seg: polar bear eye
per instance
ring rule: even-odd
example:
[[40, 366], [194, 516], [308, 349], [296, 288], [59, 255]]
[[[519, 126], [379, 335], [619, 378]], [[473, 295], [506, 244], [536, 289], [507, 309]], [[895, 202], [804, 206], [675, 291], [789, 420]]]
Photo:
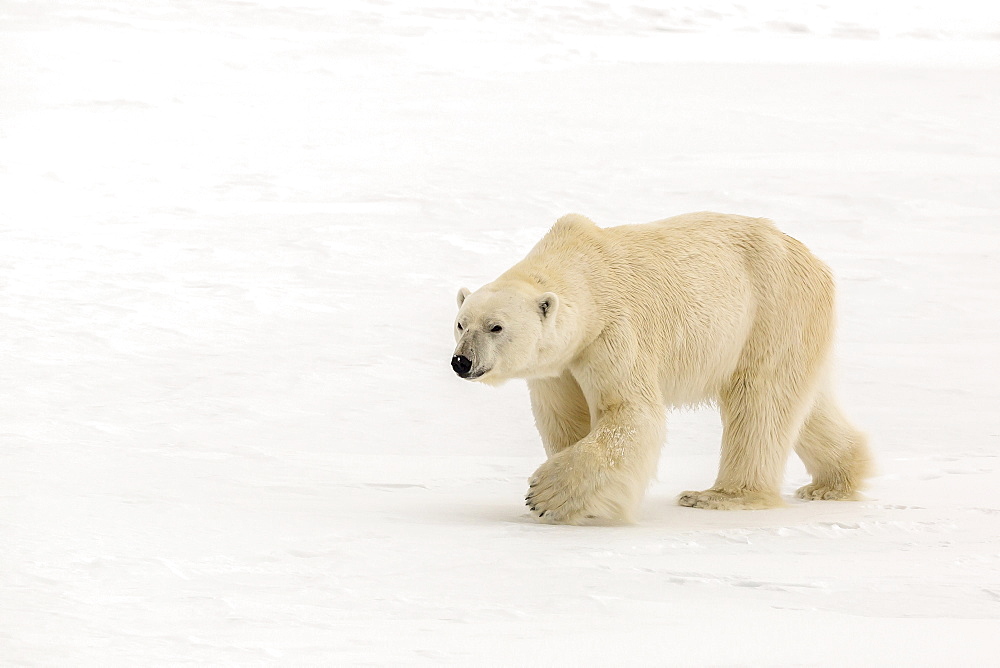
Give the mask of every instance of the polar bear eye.
[[502, 331], [502, 329], [503, 329], [501, 325], [496, 325], [490, 329], [490, 332], [494, 333], [498, 333]]
[[464, 328], [462, 324], [461, 323], [457, 323], [457, 329], [461, 332]]

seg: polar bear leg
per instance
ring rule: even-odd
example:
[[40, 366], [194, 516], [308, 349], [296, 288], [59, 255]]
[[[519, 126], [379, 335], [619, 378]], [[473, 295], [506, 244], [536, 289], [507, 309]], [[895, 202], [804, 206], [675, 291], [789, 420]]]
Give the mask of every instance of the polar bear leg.
[[780, 487], [786, 461], [812, 399], [805, 378], [790, 385], [789, 378], [802, 378], [802, 374], [783, 374], [771, 376], [747, 373], [737, 375], [720, 395], [720, 407], [724, 426], [720, 470], [715, 484], [710, 490], [685, 492], [679, 497], [678, 503], [683, 506], [714, 509], [754, 509], [781, 506]]
[[797, 496], [804, 499], [853, 500], [859, 498], [857, 492], [863, 481], [871, 472], [872, 465], [866, 437], [847, 421], [827, 391], [822, 391], [810, 411], [794, 448], [813, 478], [813, 482], [797, 490]]
[[528, 385], [533, 413], [546, 453], [550, 457], [575, 444], [590, 432], [590, 412], [584, 395], [579, 385], [570, 373], [566, 372], [559, 377], [528, 380]]
[[551, 455], [531, 478], [526, 500], [533, 514], [553, 523], [582, 524], [596, 518], [632, 521], [647, 486], [655, 473], [657, 461], [664, 434], [664, 407], [660, 406], [636, 406], [624, 405], [601, 413], [593, 430], [577, 443]]

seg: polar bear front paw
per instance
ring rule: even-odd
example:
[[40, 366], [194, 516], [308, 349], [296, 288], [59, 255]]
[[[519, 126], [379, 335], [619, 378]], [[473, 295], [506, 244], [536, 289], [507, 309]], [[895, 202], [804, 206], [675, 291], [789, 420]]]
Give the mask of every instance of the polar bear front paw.
[[[608, 484], [609, 478], [606, 472], [587, 465], [580, 453], [573, 449], [567, 449], [552, 457], [539, 468], [530, 479], [526, 503], [533, 515], [551, 523], [572, 524], [581, 524], [597, 518], [614, 520], [627, 519], [627, 511], [624, 504], [609, 493], [615, 486]], [[602, 486], [597, 485], [597, 480], [604, 480], [606, 484]]]
[[688, 491], [681, 494], [678, 499], [678, 504], [686, 507], [723, 510], [759, 509], [771, 508], [783, 505], [779, 497], [775, 494], [767, 494], [748, 490], [728, 491], [715, 489], [700, 491]]

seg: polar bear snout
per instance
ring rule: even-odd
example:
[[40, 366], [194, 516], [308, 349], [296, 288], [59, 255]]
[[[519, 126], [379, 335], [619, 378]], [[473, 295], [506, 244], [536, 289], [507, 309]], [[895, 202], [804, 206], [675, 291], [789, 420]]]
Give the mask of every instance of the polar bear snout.
[[451, 362], [451, 365], [456, 374], [463, 378], [468, 378], [472, 367], [472, 361], [467, 357], [463, 355], [454, 355]]

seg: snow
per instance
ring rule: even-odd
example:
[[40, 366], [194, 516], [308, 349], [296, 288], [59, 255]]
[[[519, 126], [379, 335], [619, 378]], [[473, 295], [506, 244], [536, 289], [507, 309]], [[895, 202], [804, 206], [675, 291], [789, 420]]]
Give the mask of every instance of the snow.
[[[676, 4], [363, 0], [205, 2], [54, 0], [0, 6], [0, 369], [0, 663], [15, 665], [971, 665], [995, 663], [1000, 619], [1000, 425], [997, 421], [1000, 248], [1000, 9], [980, 2]], [[527, 478], [544, 458], [521, 383], [490, 389], [457, 380], [449, 368], [455, 291], [488, 281], [520, 257], [559, 215], [575, 210], [609, 226], [707, 209], [770, 217], [829, 262], [840, 280], [839, 390], [846, 411], [871, 436], [880, 469], [863, 503], [798, 502], [776, 510], [725, 513], [679, 508], [673, 498], [714, 479], [720, 425], [712, 410], [672, 413], [659, 471], [636, 526], [563, 527], [534, 524], [521, 506]], [[789, 463], [786, 493], [807, 479], [798, 461]]]

